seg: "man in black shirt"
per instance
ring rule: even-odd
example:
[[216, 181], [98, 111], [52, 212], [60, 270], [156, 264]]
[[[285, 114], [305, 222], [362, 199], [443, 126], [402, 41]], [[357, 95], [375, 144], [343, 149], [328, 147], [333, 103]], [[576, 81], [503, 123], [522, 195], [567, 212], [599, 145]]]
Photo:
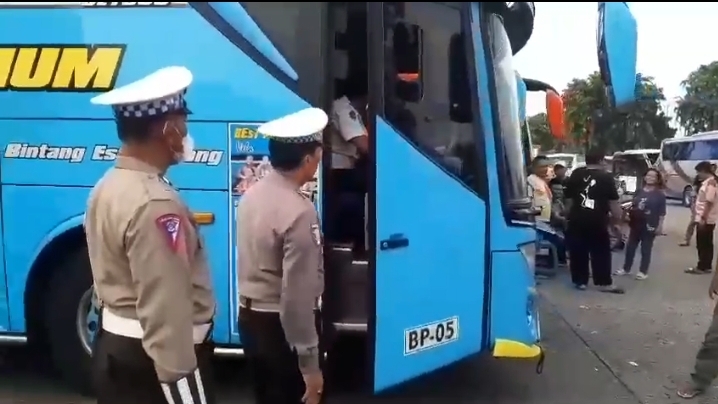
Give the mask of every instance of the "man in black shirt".
[[611, 222], [615, 228], [621, 217], [621, 210], [618, 200], [618, 195], [613, 177], [603, 167], [604, 153], [598, 150], [590, 150], [586, 156], [586, 166], [575, 169], [566, 183], [565, 195], [567, 200], [568, 224], [566, 235], [570, 257], [570, 266], [573, 282], [578, 289], [585, 290], [589, 279], [589, 260], [591, 266], [594, 284], [602, 291], [610, 293], [624, 293], [623, 289], [613, 285], [611, 272], [611, 248], [609, 226]]

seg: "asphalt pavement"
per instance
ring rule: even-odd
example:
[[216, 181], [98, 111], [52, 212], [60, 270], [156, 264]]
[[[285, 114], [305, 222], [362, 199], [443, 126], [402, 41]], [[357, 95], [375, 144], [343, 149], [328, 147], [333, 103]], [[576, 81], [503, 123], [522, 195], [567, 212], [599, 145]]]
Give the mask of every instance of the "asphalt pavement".
[[[486, 356], [472, 359], [421, 380], [389, 396], [370, 399], [358, 390], [358, 382], [347, 379], [330, 402], [348, 404], [373, 402], [401, 404], [405, 403], [542, 404], [676, 403], [682, 401], [673, 394], [677, 384], [685, 380], [711, 316], [712, 305], [707, 296], [709, 277], [683, 274], [683, 269], [694, 263], [696, 249], [677, 246], [688, 216], [687, 209], [671, 205], [666, 224], [667, 236], [658, 238], [649, 279], [644, 281], [622, 278], [617, 281], [629, 290], [622, 296], [605, 294], [590, 290], [581, 292], [572, 289], [566, 273], [551, 281], [543, 281], [539, 288], [542, 295], [542, 329], [547, 356], [543, 374], [537, 376], [534, 363], [493, 359]], [[67, 392], [41, 359], [24, 348], [11, 348], [0, 352], [0, 404], [86, 404], [94, 401]], [[251, 403], [247, 373], [241, 361], [217, 361], [218, 382], [221, 392], [221, 403]], [[718, 390], [712, 389], [706, 398], [713, 403], [718, 397]], [[622, 253], [614, 256], [616, 265], [622, 261]], [[348, 374], [362, 374], [354, 369], [347, 369]]]

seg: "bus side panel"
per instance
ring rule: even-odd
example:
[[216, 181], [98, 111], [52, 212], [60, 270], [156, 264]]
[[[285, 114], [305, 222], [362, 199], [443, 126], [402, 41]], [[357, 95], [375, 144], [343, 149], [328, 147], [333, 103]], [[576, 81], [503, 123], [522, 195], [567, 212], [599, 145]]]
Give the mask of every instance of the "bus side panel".
[[10, 326], [8, 290], [6, 281], [7, 281], [6, 275], [5, 254], [4, 231], [2, 231], [3, 227], [2, 216], [0, 213], [0, 332], [8, 331]]
[[[527, 261], [521, 254], [514, 252], [492, 252], [492, 266], [494, 270], [492, 278], [492, 290], [497, 292], [492, 294], [491, 327], [491, 341], [509, 341], [518, 342], [528, 347], [534, 346], [540, 339], [540, 324], [535, 288], [534, 271], [527, 269]], [[508, 356], [506, 353], [498, 356]]]
[[[3, 186], [2, 210], [5, 222], [7, 277], [12, 331], [24, 331], [24, 292], [28, 275], [38, 249], [49, 241], [45, 239], [54, 228], [66, 220], [84, 213], [90, 189], [108, 168], [112, 167], [119, 144], [114, 121], [95, 121], [7, 120], [0, 122], [0, 147], [5, 151], [0, 162], [0, 176]], [[189, 128], [195, 139], [196, 149], [210, 151], [206, 156], [215, 156], [204, 163], [183, 163], [170, 169], [169, 176], [174, 185], [179, 188], [191, 211], [214, 214], [213, 225], [199, 226], [204, 237], [213, 274], [213, 286], [220, 299], [215, 335], [218, 342], [228, 342], [229, 315], [224, 308], [228, 303], [221, 299], [228, 295], [229, 225], [229, 165], [225, 156], [228, 152], [227, 125], [222, 123], [190, 123]], [[37, 148], [38, 154], [9, 153], [23, 145]], [[56, 147], [61, 152], [53, 154], [51, 147]], [[41, 100], [43, 95], [35, 94]], [[64, 157], [54, 159], [49, 156]]]
[[[8, 296], [10, 315], [10, 330], [14, 332], [22, 332], [26, 331], [24, 301], [24, 293], [33, 258], [37, 253], [40, 246], [46, 243], [46, 237], [52, 230], [63, 222], [76, 216], [83, 214], [90, 188], [71, 187], [2, 185], [2, 206], [4, 225]], [[7, 132], [7, 122], [1, 122], [0, 132]], [[37, 172], [41, 172], [43, 164], [38, 162], [34, 168]], [[6, 173], [4, 166], [1, 171]]]
[[225, 191], [187, 190], [180, 190], [180, 194], [183, 200], [189, 207], [192, 212], [211, 212], [214, 216], [214, 222], [210, 225], [198, 225], [203, 239], [205, 251], [209, 260], [214, 294], [217, 301], [216, 312], [214, 319], [213, 339], [215, 343], [226, 344], [230, 342], [230, 329], [236, 320], [230, 314], [230, 270], [229, 238], [230, 228], [230, 211], [231, 203], [229, 193]]
[[[123, 47], [124, 55], [117, 64], [109, 56], [99, 60], [98, 65], [107, 75], [116, 74], [115, 86], [120, 86], [138, 79], [159, 68], [173, 65], [186, 66], [195, 76], [187, 95], [188, 105], [192, 112], [190, 119], [223, 122], [265, 122], [296, 111], [307, 105], [234, 45], [191, 7], [163, 8], [57, 8], [7, 9], [0, 13], [0, 44], [25, 44], [29, 47], [37, 46], [62, 47], [62, 43], [72, 46], [102, 46], [111, 50]], [[97, 88], [95, 82], [90, 81], [89, 85], [76, 89], [58, 87], [42, 93], [21, 87], [16, 91], [0, 91], [0, 118], [74, 118], [113, 119], [111, 108], [92, 105], [89, 98], [104, 90]], [[87, 72], [86, 66], [73, 59], [68, 65]], [[82, 132], [87, 137], [97, 136], [92, 132]], [[44, 72], [54, 79], [57, 72]], [[11, 76], [19, 73], [11, 70]]]
[[482, 336], [484, 295], [485, 247], [487, 206], [485, 202], [416, 149], [381, 119], [377, 118], [376, 143], [377, 176], [376, 181], [376, 314], [375, 371], [374, 391], [380, 391], [451, 364], [481, 350], [483, 345]]
[[[474, 41], [476, 76], [478, 78], [480, 115], [484, 130], [490, 194], [490, 223], [492, 260], [491, 264], [489, 304], [490, 319], [486, 345], [490, 348], [496, 348], [496, 340], [525, 343], [533, 334], [537, 334], [538, 322], [533, 311], [533, 275], [534, 269], [519, 250], [518, 246], [536, 241], [536, 233], [534, 229], [510, 226], [506, 223], [500, 192], [500, 173], [494, 168], [498, 166], [497, 157], [497, 149], [501, 147], [496, 141], [496, 135], [492, 117], [495, 112], [491, 102], [491, 81], [486, 79], [489, 75], [486, 61], [490, 56], [486, 54], [481, 31], [481, 8], [483, 3], [471, 2], [472, 36]], [[514, 336], [522, 339], [514, 340]]]

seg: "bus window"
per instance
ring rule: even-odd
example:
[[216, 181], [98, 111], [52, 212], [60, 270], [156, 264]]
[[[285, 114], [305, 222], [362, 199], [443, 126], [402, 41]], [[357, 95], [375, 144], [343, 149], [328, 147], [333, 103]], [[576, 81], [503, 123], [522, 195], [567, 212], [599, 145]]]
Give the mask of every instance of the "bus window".
[[487, 18], [483, 23], [489, 26], [489, 36], [491, 43], [491, 55], [493, 64], [496, 102], [500, 128], [495, 135], [497, 143], [497, 160], [502, 181], [499, 182], [503, 199], [510, 207], [519, 209], [525, 207], [530, 201], [528, 197], [526, 166], [524, 159], [521, 130], [521, 124], [519, 120], [519, 100], [511, 44], [500, 17], [494, 14], [487, 14]]
[[668, 143], [664, 143], [662, 152], [664, 161], [670, 161], [691, 160], [696, 162], [706, 160], [718, 160], [718, 139], [713, 139], [709, 140], [692, 140]]
[[419, 102], [423, 96], [421, 71], [422, 67], [423, 32], [418, 25], [403, 23], [398, 23], [394, 26], [392, 40], [392, 50], [397, 77], [395, 84], [395, 92], [400, 99], [409, 102]]
[[299, 95], [316, 105], [321, 105], [323, 72], [323, 51], [324, 43], [322, 34], [326, 27], [326, 22], [322, 19], [324, 2], [239, 2], [297, 74], [299, 78], [296, 82], [269, 69], [270, 73], [274, 74], [277, 79], [290, 87], [295, 86]]
[[[480, 195], [485, 195], [486, 191], [481, 189], [479, 170], [486, 170], [483, 159], [478, 159], [477, 134], [472, 122], [457, 122], [451, 119], [448, 98], [451, 79], [451, 57], [465, 57], [462, 52], [450, 52], [452, 38], [468, 36], [462, 34], [460, 3], [455, 6], [444, 3], [402, 2], [384, 2], [384, 17], [387, 38], [392, 38], [396, 30], [405, 30], [407, 26], [419, 34], [423, 48], [418, 54], [423, 96], [409, 101], [399, 93], [393, 81], [399, 71], [395, 61], [391, 41], [385, 41], [384, 66], [385, 87], [384, 92], [385, 105], [384, 116], [403, 136], [414, 144], [433, 161], [444, 168]], [[466, 62], [456, 73], [459, 79], [468, 82]]]

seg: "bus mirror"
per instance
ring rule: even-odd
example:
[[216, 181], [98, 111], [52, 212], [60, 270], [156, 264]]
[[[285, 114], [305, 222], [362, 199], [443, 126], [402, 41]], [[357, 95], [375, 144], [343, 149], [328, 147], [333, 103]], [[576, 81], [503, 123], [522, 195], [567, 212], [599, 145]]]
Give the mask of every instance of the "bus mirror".
[[402, 23], [398, 23], [394, 26], [392, 45], [394, 62], [397, 74], [395, 82], [395, 92], [399, 99], [408, 102], [419, 102], [423, 96], [422, 64], [423, 48], [423, 30], [417, 25]]
[[563, 139], [565, 136], [565, 131], [564, 108], [563, 101], [560, 95], [552, 90], [546, 90], [546, 103], [547, 119], [551, 133], [555, 139]]
[[636, 70], [637, 56], [637, 23], [626, 2], [598, 2], [597, 48], [600, 71], [602, 80], [606, 86], [607, 96], [610, 105], [621, 110], [631, 106], [636, 100], [637, 74]]
[[465, 38], [463, 34], [452, 34], [448, 51], [449, 65], [448, 77], [449, 89], [449, 113], [451, 121], [461, 123], [468, 123], [472, 121], [471, 96], [467, 62], [464, 42]]

